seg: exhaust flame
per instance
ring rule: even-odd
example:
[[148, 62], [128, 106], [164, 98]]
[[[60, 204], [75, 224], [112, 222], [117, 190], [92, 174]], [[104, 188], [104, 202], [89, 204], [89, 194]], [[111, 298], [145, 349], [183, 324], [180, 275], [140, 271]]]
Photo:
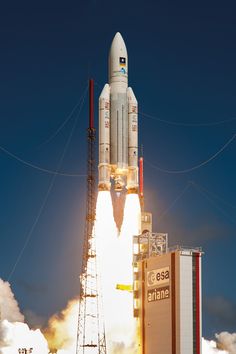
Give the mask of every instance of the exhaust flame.
[[131, 288], [133, 283], [133, 270], [132, 266], [133, 254], [133, 235], [138, 234], [140, 229], [140, 209], [138, 196], [133, 194], [127, 195], [125, 206], [123, 223], [120, 235], [118, 233], [113, 216], [113, 210], [110, 192], [99, 192], [97, 203], [95, 231], [97, 242], [97, 248], [100, 259], [100, 268], [104, 318], [105, 322], [107, 350], [109, 354], [123, 353], [128, 354], [133, 354], [137, 353], [137, 326], [136, 321], [133, 317], [133, 296], [132, 292], [126, 290]]

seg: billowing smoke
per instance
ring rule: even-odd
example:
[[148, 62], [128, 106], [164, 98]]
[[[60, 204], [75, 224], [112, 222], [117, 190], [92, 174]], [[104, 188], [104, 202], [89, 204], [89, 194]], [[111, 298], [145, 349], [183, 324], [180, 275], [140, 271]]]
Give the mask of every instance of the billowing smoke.
[[220, 351], [217, 347], [217, 343], [213, 340], [210, 340], [210, 341], [203, 338], [202, 339], [202, 353], [205, 354], [229, 354], [229, 352], [221, 350]]
[[203, 354], [217, 354], [215, 353], [222, 354], [236, 354], [236, 333], [221, 332], [220, 334], [216, 334], [215, 337], [216, 337], [216, 341], [212, 340], [210, 341], [206, 340], [203, 338], [202, 342]]
[[29, 349], [33, 348], [33, 354], [48, 354], [49, 349], [57, 349], [59, 354], [68, 354], [75, 353], [78, 311], [78, 300], [70, 301], [65, 309], [58, 314], [54, 315], [49, 319], [47, 328], [43, 330], [38, 329], [34, 330], [30, 329], [28, 325], [24, 321], [24, 317], [21, 313], [17, 302], [12, 291], [9, 283], [0, 279], [0, 308], [1, 312], [0, 331], [0, 354], [9, 354], [18, 353], [18, 349], [23, 348]]
[[12, 291], [9, 282], [4, 282], [1, 278], [0, 281], [0, 311], [1, 317], [0, 315], [1, 320], [7, 319], [10, 322], [22, 322], [24, 321], [24, 317], [21, 313], [17, 302]]
[[60, 349], [57, 354], [66, 354], [75, 353], [76, 347], [76, 341], [78, 320], [79, 304], [78, 300], [72, 300], [67, 304], [66, 308], [59, 313], [54, 315], [49, 319], [47, 328], [43, 330], [44, 335], [48, 342], [49, 347], [51, 350], [56, 349]]
[[[130, 195], [126, 201], [123, 223], [119, 237], [112, 215], [112, 205], [109, 193], [100, 193], [97, 206], [97, 216], [96, 231], [98, 239], [98, 252], [103, 255], [100, 267], [103, 275], [102, 279], [105, 321], [106, 329], [107, 348], [109, 354], [137, 354], [139, 339], [137, 321], [132, 317], [133, 301], [133, 296], [129, 288], [132, 283], [132, 236], [139, 233], [140, 211], [138, 199], [134, 195]], [[45, 329], [31, 329], [24, 321], [24, 317], [21, 313], [9, 283], [0, 279], [0, 354], [11, 354], [18, 353], [18, 348], [33, 348], [33, 354], [48, 354], [49, 350], [55, 351], [59, 354], [74, 354], [76, 346], [79, 305], [78, 299], [73, 300], [68, 303], [65, 309], [51, 317]], [[202, 354], [236, 354], [236, 333], [221, 332], [215, 335], [215, 340], [209, 341], [202, 338]]]
[[30, 330], [27, 324], [20, 322], [10, 322], [7, 320], [3, 320], [0, 324], [0, 354], [9, 354], [18, 353], [18, 348], [26, 348], [28, 349], [33, 348], [33, 354], [48, 354], [48, 347], [47, 342], [43, 335], [39, 329], [35, 330]]
[[18, 348], [34, 348], [34, 354], [48, 354], [48, 347], [47, 342], [43, 335], [39, 329], [35, 330], [30, 330], [27, 324], [23, 323], [24, 321], [24, 317], [21, 313], [17, 302], [12, 291], [9, 283], [4, 281], [0, 278], [0, 308], [1, 312], [0, 331], [0, 354], [9, 354], [18, 353]]
[[227, 332], [221, 332], [220, 334], [216, 334], [217, 344], [218, 348], [225, 350], [230, 354], [236, 354], [236, 333], [233, 333], [231, 334]]

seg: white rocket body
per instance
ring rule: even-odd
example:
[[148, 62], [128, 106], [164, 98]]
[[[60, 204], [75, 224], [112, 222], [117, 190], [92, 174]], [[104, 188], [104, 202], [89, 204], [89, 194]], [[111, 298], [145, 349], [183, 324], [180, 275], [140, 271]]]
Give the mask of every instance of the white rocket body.
[[109, 57], [109, 84], [105, 85], [99, 99], [99, 190], [110, 190], [111, 182], [111, 177], [115, 182], [115, 191], [120, 191], [126, 186], [128, 193], [138, 193], [138, 119], [137, 115], [138, 107], [137, 101], [132, 89], [128, 85], [128, 59], [126, 47], [123, 39], [119, 32], [114, 37], [111, 47]]

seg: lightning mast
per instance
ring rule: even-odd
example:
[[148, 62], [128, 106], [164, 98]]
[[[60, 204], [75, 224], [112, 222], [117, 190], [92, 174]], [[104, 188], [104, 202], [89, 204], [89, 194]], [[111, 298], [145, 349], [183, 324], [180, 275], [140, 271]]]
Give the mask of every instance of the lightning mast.
[[76, 354], [106, 354], [105, 332], [102, 311], [102, 302], [99, 284], [98, 263], [94, 230], [94, 226], [96, 209], [96, 177], [95, 147], [96, 131], [94, 127], [94, 80], [89, 80], [89, 118], [88, 139], [87, 178], [87, 192], [86, 215], [83, 250], [82, 271], [80, 277], [80, 299], [77, 336]]

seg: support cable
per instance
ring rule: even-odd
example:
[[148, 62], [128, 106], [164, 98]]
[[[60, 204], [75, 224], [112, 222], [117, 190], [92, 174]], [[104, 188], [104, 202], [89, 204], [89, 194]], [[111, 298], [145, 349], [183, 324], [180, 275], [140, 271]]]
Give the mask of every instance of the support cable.
[[61, 167], [68, 148], [70, 143], [77, 124], [82, 108], [86, 94], [87, 91], [86, 91], [83, 98], [83, 101], [77, 116], [74, 121], [73, 125], [68, 138], [65, 145], [60, 159], [58, 163], [57, 168], [52, 178], [42, 203], [39, 209], [35, 219], [27, 235], [24, 243], [11, 270], [7, 280], [10, 281], [16, 269], [31, 238], [41, 216], [45, 208], [47, 202], [56, 180], [56, 178]]
[[144, 117], [158, 121], [165, 124], [177, 126], [194, 127], [201, 127], [214, 126], [223, 124], [231, 122], [236, 120], [236, 117], [231, 117], [231, 118], [219, 121], [212, 122], [198, 123], [197, 123], [178, 122], [166, 120], [153, 115], [152, 115], [142, 112], [139, 111], [139, 115], [143, 116]]
[[[2, 146], [0, 146], [0, 150], [8, 156], [14, 159], [24, 165], [28, 167], [30, 167], [34, 169], [48, 174], [55, 175], [55, 174], [60, 176], [71, 177], [86, 177], [86, 174], [80, 174], [63, 172], [59, 172], [59, 170], [53, 170], [42, 167], [34, 164], [25, 160], [11, 152]], [[88, 89], [88, 85], [87, 85], [85, 90], [84, 90], [83, 94], [80, 99], [80, 106], [78, 112], [78, 116], [80, 115]], [[72, 118], [72, 113], [71, 114], [71, 115], [67, 117], [67, 121], [68, 117]], [[74, 107], [73, 111], [72, 111], [74, 114], [75, 109]], [[63, 127], [61, 126], [60, 130]], [[77, 104], [76, 109], [78, 106]], [[79, 117], [75, 118], [78, 119], [78, 118]]]
[[225, 212], [225, 210], [218, 206], [213, 199], [208, 196], [210, 195], [208, 195], [202, 190], [200, 186], [199, 186], [194, 182], [192, 181], [191, 183], [194, 188], [195, 186], [195, 190], [196, 190], [202, 194], [211, 204], [227, 218], [232, 222], [235, 224], [236, 224], [236, 220], [234, 219]]
[[81, 103], [84, 99], [84, 94], [88, 89], [88, 84], [87, 82], [85, 89], [84, 89], [82, 94], [71, 111], [67, 116], [60, 126], [43, 142], [38, 146], [38, 148], [43, 147], [41, 146], [45, 145], [54, 139], [67, 123], [70, 121], [78, 107], [79, 107]]
[[213, 199], [214, 198], [216, 199], [225, 205], [235, 210], [236, 208], [236, 206], [226, 201], [221, 197], [211, 191], [208, 190], [195, 182], [191, 182], [195, 184], [195, 186], [199, 186], [197, 187], [202, 190], [205, 193], [209, 195], [209, 197]]
[[[194, 127], [200, 127], [215, 126], [220, 125], [231, 122], [236, 120], [236, 117], [232, 117], [224, 120], [219, 121], [198, 123], [178, 122], [163, 119], [154, 115], [148, 114], [144, 112], [140, 111], [139, 110], [138, 114], [144, 117], [158, 121], [165, 124], [177, 126]], [[95, 85], [101, 89], [104, 88], [97, 82], [95, 82]]]
[[145, 160], [148, 165], [157, 170], [164, 173], [175, 174], [179, 174], [186, 173], [199, 169], [199, 168], [204, 166], [219, 156], [231, 143], [235, 138], [236, 136], [236, 134], [234, 134], [217, 152], [208, 159], [204, 161], [199, 164], [194, 166], [187, 169], [179, 170], [173, 170], [163, 169], [156, 165], [146, 160]]
[[84, 174], [78, 174], [63, 172], [57, 172], [56, 170], [52, 170], [41, 167], [25, 160], [24, 160], [3, 147], [4, 146], [0, 146], [0, 150], [10, 157], [14, 159], [24, 165], [30, 167], [34, 169], [48, 174], [55, 175], [55, 174], [60, 176], [71, 177], [86, 177], [86, 175]]
[[170, 205], [163, 211], [158, 219], [158, 223], [163, 219], [174, 206], [177, 202], [185, 193], [189, 188], [191, 184], [189, 181], [186, 186], [184, 188], [178, 195]]

